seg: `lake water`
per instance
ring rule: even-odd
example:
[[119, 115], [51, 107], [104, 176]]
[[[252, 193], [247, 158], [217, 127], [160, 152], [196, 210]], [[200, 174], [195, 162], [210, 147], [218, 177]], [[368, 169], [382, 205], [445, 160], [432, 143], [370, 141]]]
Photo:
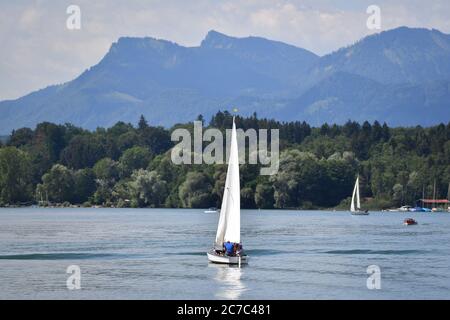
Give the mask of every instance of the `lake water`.
[[[219, 214], [207, 214], [200, 210], [158, 209], [59, 209], [21, 208], [17, 209], [0, 209], [0, 299], [7, 299], [419, 299], [450, 299], [450, 213], [372, 213], [368, 216], [351, 216], [348, 212], [252, 210], [242, 212], [242, 240], [251, 260], [247, 266], [241, 268], [209, 264], [205, 253], [213, 243]], [[69, 265], [78, 265], [81, 271], [81, 290], [68, 290], [65, 283], [69, 275], [66, 270]], [[367, 268], [371, 265], [378, 265], [381, 271], [381, 290], [368, 290], [367, 285]], [[413, 217], [420, 223], [416, 226], [403, 226], [404, 217]]]

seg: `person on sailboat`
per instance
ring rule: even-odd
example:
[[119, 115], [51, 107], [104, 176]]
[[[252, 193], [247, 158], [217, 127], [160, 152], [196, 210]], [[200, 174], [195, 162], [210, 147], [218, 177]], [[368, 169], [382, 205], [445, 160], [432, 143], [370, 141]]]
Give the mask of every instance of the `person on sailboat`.
[[233, 256], [234, 254], [234, 244], [229, 241], [228, 241], [225, 243], [224, 244], [226, 252], [227, 255], [229, 256]]
[[243, 251], [242, 244], [240, 243], [235, 243], [235, 255], [239, 256], [242, 252]]
[[222, 249], [218, 248], [218, 247], [214, 249], [215, 253], [220, 256], [224, 256], [226, 252], [226, 249], [224, 243], [222, 246]]

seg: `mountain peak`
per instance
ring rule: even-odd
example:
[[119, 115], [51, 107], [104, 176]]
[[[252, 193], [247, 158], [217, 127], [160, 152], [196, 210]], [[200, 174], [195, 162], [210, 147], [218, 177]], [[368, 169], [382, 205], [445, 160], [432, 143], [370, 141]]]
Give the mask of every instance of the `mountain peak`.
[[131, 47], [152, 48], [156, 49], [157, 48], [161, 49], [167, 46], [173, 46], [177, 44], [163, 39], [159, 39], [151, 37], [120, 37], [117, 42], [113, 43], [112, 47], [120, 48], [123, 49], [127, 49]]
[[233, 43], [233, 42], [237, 39], [216, 31], [214, 30], [210, 30], [201, 44], [202, 47], [219, 48], [229, 48]]
[[360, 42], [381, 41], [379, 40], [398, 43], [420, 45], [418, 46], [432, 45], [432, 43], [422, 43], [428, 41], [429, 41], [435, 37], [440, 37], [447, 38], [450, 36], [435, 29], [419, 28], [402, 26], [392, 29], [383, 31], [383, 32], [372, 35], [362, 39]]

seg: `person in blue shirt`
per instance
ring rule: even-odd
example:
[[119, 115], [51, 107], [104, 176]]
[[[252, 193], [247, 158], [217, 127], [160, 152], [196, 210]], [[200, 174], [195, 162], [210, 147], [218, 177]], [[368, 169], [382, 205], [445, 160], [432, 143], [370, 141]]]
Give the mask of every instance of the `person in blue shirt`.
[[230, 256], [234, 255], [234, 244], [229, 241], [227, 241], [224, 245], [226, 252], [227, 255]]

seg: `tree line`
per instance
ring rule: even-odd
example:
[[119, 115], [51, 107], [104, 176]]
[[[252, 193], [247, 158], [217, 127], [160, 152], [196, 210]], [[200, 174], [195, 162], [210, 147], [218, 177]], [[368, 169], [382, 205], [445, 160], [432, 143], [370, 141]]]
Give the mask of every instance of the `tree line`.
[[[111, 127], [89, 131], [69, 124], [59, 125], [46, 122], [38, 124], [35, 129], [23, 128], [13, 131], [6, 142], [0, 142], [0, 205], [51, 204], [73, 204], [87, 206], [198, 208], [220, 206], [226, 174], [226, 165], [176, 165], [172, 163], [170, 151], [174, 144], [171, 140], [171, 131], [181, 127], [192, 130], [193, 123], [179, 124], [166, 128], [149, 125], [142, 116], [137, 125], [120, 122]], [[281, 122], [270, 119], [261, 119], [254, 114], [249, 117], [236, 117], [237, 128], [248, 129], [279, 129], [280, 143], [279, 173], [272, 176], [260, 176], [259, 165], [244, 164], [240, 166], [241, 176], [241, 204], [243, 208], [296, 208], [347, 207], [356, 176], [360, 175], [361, 191], [366, 207], [381, 208], [411, 204], [423, 197], [448, 198], [450, 175], [450, 123], [430, 127], [390, 128], [386, 124], [349, 121], [343, 125], [325, 124], [320, 127], [312, 127], [305, 122]], [[224, 131], [232, 126], [232, 114], [218, 111], [207, 124], [201, 115], [197, 118], [207, 127], [213, 127]]]

